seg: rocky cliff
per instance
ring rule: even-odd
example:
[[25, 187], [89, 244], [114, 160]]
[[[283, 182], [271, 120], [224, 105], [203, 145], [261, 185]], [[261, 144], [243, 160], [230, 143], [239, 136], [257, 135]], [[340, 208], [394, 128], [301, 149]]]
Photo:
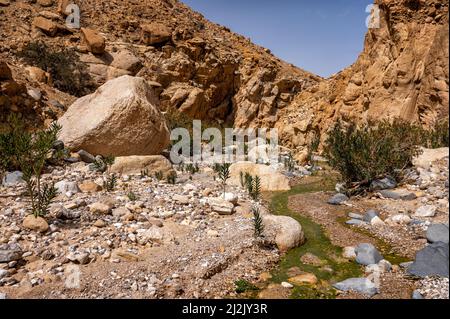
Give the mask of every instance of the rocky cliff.
[[339, 118], [349, 121], [365, 121], [372, 119], [399, 117], [408, 121], [415, 121], [431, 128], [438, 120], [448, 116], [449, 90], [449, 52], [448, 1], [432, 1], [406, 0], [402, 1], [384, 0], [377, 0], [380, 18], [379, 28], [370, 28], [367, 33], [363, 51], [354, 64], [330, 78], [322, 81], [312, 88], [300, 93], [289, 107], [279, 115], [283, 119], [276, 124], [282, 131], [283, 140], [289, 147], [298, 147], [307, 143], [314, 131], [325, 133], [332, 123]]
[[65, 24], [66, 14], [62, 8], [72, 1], [21, 1], [5, 0], [0, 3], [0, 57], [12, 70], [14, 80], [27, 88], [21, 94], [34, 95], [34, 101], [25, 103], [21, 99], [2, 96], [0, 100], [1, 113], [16, 112], [29, 113], [30, 108], [44, 118], [60, 116], [75, 99], [74, 92], [51, 77], [52, 69], [39, 70], [30, 62], [18, 57], [17, 53], [29, 43], [43, 42], [53, 50], [69, 50], [75, 52], [73, 64], [77, 72], [68, 73], [83, 80], [82, 95], [89, 93], [107, 81], [125, 74], [144, 77], [158, 93], [161, 110], [176, 109], [193, 118], [225, 122], [240, 127], [257, 126], [278, 127], [283, 144], [301, 153], [315, 131], [325, 132], [339, 117], [351, 121], [366, 121], [372, 118], [399, 117], [429, 126], [448, 114], [448, 2], [428, 0], [376, 0], [380, 13], [380, 26], [368, 30], [363, 51], [354, 64], [328, 79], [323, 79], [278, 59], [266, 49], [253, 44], [250, 39], [234, 33], [226, 27], [212, 23], [177, 0], [107, 1], [93, 0], [75, 1], [80, 7], [82, 29], [69, 29]]

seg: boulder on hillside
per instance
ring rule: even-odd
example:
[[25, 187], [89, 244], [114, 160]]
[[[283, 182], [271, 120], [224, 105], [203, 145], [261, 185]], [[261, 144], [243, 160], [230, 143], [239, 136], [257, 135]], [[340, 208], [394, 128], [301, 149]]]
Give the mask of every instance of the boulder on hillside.
[[263, 215], [264, 231], [268, 239], [272, 239], [277, 246], [279, 250], [284, 252], [303, 244], [305, 240], [304, 232], [300, 223], [291, 217], [287, 216], [265, 215], [264, 217]]
[[230, 178], [228, 182], [231, 185], [240, 186], [240, 172], [252, 174], [250, 175], [254, 176], [258, 175], [261, 179], [261, 191], [286, 191], [291, 189], [289, 183], [289, 179], [284, 175], [278, 172], [273, 168], [269, 166], [262, 164], [256, 164], [252, 162], [238, 162], [231, 165], [230, 170]]
[[88, 50], [94, 54], [98, 54], [96, 55], [102, 54], [105, 52], [106, 42], [105, 44], [105, 39], [94, 30], [87, 28], [81, 28], [81, 32], [84, 40], [87, 46]]
[[150, 156], [135, 156], [117, 157], [114, 163], [111, 167], [111, 172], [116, 173], [127, 174], [125, 175], [134, 174], [140, 174], [144, 170], [148, 170], [148, 174], [152, 174], [156, 172], [162, 172], [165, 177], [173, 171], [172, 165], [168, 159], [161, 155], [152, 155]]
[[58, 27], [57, 23], [43, 17], [36, 17], [33, 21], [33, 26], [39, 29], [45, 33], [47, 35], [52, 37], [56, 35], [58, 31]]
[[152, 89], [143, 78], [133, 77], [126, 75], [110, 81], [101, 86], [95, 93], [80, 98], [71, 105], [66, 113], [58, 121], [62, 128], [59, 138], [69, 148], [75, 151], [82, 149], [92, 154], [105, 156], [156, 155], [168, 146], [170, 141], [170, 135], [164, 118], [159, 109], [159, 101]]
[[152, 23], [148, 24], [141, 25], [142, 32], [141, 37], [142, 42], [147, 45], [152, 45], [165, 43], [171, 39], [172, 33], [170, 29], [164, 25], [159, 23]]

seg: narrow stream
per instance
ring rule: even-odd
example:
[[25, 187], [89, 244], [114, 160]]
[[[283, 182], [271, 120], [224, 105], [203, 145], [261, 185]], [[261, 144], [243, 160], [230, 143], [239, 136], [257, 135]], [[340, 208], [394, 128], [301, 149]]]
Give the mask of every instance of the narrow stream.
[[[294, 286], [290, 297], [296, 299], [335, 298], [335, 291], [330, 284], [353, 277], [359, 277], [363, 275], [362, 267], [354, 262], [350, 262], [342, 258], [342, 248], [333, 245], [321, 226], [310, 219], [292, 211], [288, 207], [288, 201], [290, 196], [313, 192], [333, 190], [335, 184], [330, 180], [322, 178], [306, 184], [300, 184], [294, 187], [290, 191], [281, 193], [275, 193], [271, 199], [272, 214], [289, 216], [297, 220], [301, 224], [307, 240], [305, 244], [297, 248], [290, 250], [282, 259], [278, 265], [271, 273], [272, 277], [268, 283], [280, 283], [288, 280], [292, 271], [311, 273], [315, 275], [318, 279], [317, 285], [310, 285]], [[305, 253], [310, 253], [320, 258], [322, 264], [316, 266], [302, 263], [300, 259]]]

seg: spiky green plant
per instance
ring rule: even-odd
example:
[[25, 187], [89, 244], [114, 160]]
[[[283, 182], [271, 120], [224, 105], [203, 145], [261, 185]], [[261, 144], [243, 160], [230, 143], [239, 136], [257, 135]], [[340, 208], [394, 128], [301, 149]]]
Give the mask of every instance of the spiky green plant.
[[253, 182], [252, 191], [250, 194], [253, 200], [258, 201], [260, 197], [261, 193], [261, 181], [260, 177], [256, 175], [257, 176], [253, 177]]
[[249, 194], [252, 194], [253, 190], [253, 176], [247, 172], [246, 172], [244, 176], [245, 187], [246, 189]]
[[159, 181], [161, 181], [163, 179], [164, 175], [162, 171], [157, 171], [156, 173], [155, 171], [155, 175], [154, 173], [156, 179]]
[[166, 179], [168, 184], [175, 185], [176, 183], [177, 177], [176, 173], [172, 171], [172, 172], [168, 174]]
[[143, 178], [147, 177], [149, 176], [149, 172], [148, 168], [143, 168], [145, 169], [141, 169], [140, 173], [140, 177]]
[[26, 131], [22, 123], [18, 117], [14, 116], [9, 118], [9, 129], [7, 133], [0, 134], [0, 152], [2, 155], [2, 165], [6, 168], [10, 166], [19, 168], [23, 174], [22, 178], [26, 185], [27, 194], [30, 199], [30, 208], [31, 212], [35, 217], [44, 216], [48, 213], [48, 208], [51, 202], [57, 195], [57, 191], [53, 184], [46, 184], [41, 181], [42, 174], [47, 160], [56, 154], [53, 153], [53, 146], [61, 129], [60, 125], [53, 123], [48, 129], [39, 131], [33, 134]]
[[103, 182], [103, 188], [109, 192], [112, 192], [116, 188], [118, 179], [115, 173], [110, 175], [109, 174]]
[[241, 187], [245, 187], [245, 185], [244, 172], [241, 171], [240, 174], [240, 183]]
[[230, 177], [230, 168], [231, 164], [229, 163], [224, 163], [219, 165], [218, 173], [218, 177], [222, 185], [223, 189], [223, 195], [225, 199], [226, 187], [226, 183], [227, 181]]
[[257, 206], [253, 206], [252, 208], [253, 218], [254, 234], [255, 238], [259, 239], [264, 237], [263, 231], [264, 233], [264, 227], [263, 220], [260, 213], [260, 208]]

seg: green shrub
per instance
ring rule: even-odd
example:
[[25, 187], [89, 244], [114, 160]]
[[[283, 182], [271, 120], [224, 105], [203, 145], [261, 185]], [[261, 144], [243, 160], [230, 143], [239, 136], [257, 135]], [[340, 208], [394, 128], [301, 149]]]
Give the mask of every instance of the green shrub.
[[245, 280], [241, 280], [243, 279], [235, 281], [235, 291], [238, 293], [243, 293], [249, 291], [255, 291], [259, 289], [254, 285]]
[[253, 219], [254, 231], [254, 235], [256, 239], [263, 238], [264, 236], [263, 234], [264, 230], [264, 226], [263, 221], [261, 216], [259, 207], [255, 206], [252, 207]]
[[164, 175], [162, 171], [159, 171], [155, 172], [155, 178], [159, 181], [161, 181], [163, 179]]
[[166, 179], [168, 184], [175, 185], [177, 180], [177, 175], [176, 173], [172, 171], [172, 172], [167, 175]]
[[53, 184], [46, 184], [41, 181], [42, 174], [46, 163], [50, 158], [61, 155], [54, 152], [53, 146], [62, 127], [54, 123], [46, 130], [37, 131], [33, 134], [25, 130], [21, 121], [16, 116], [9, 119], [10, 128], [7, 133], [0, 134], [0, 149], [2, 170], [5, 170], [12, 167], [20, 169], [23, 174], [23, 179], [26, 185], [27, 194], [30, 199], [30, 206], [31, 213], [35, 216], [45, 216], [48, 212], [48, 208], [51, 202], [57, 195], [57, 191]]
[[36, 41], [27, 44], [19, 51], [15, 54], [26, 63], [40, 68], [50, 74], [53, 80], [54, 87], [64, 92], [77, 96], [82, 96], [91, 93], [95, 88], [87, 70], [87, 65], [79, 60], [77, 53], [72, 49], [63, 48], [57, 49], [52, 48], [43, 42]]
[[115, 173], [110, 175], [108, 173], [108, 175], [104, 181], [103, 182], [103, 187], [106, 191], [111, 192], [116, 188], [118, 179]]
[[138, 200], [138, 196], [134, 192], [130, 190], [127, 194], [128, 199], [131, 201], [136, 201]]
[[223, 190], [223, 195], [225, 198], [226, 187], [226, 183], [227, 181], [230, 177], [230, 170], [231, 164], [229, 163], [222, 163], [224, 164], [219, 164], [218, 169], [218, 177], [222, 184]]
[[393, 122], [383, 121], [376, 124], [371, 123], [358, 128], [355, 124], [350, 124], [345, 127], [339, 120], [331, 130], [325, 144], [324, 152], [329, 161], [330, 165], [340, 173], [347, 184], [356, 183], [363, 185], [369, 184], [375, 179], [381, 178], [390, 175], [399, 178], [403, 169], [410, 165], [413, 158], [421, 153], [419, 147], [422, 137], [422, 129], [415, 125], [397, 120]]

